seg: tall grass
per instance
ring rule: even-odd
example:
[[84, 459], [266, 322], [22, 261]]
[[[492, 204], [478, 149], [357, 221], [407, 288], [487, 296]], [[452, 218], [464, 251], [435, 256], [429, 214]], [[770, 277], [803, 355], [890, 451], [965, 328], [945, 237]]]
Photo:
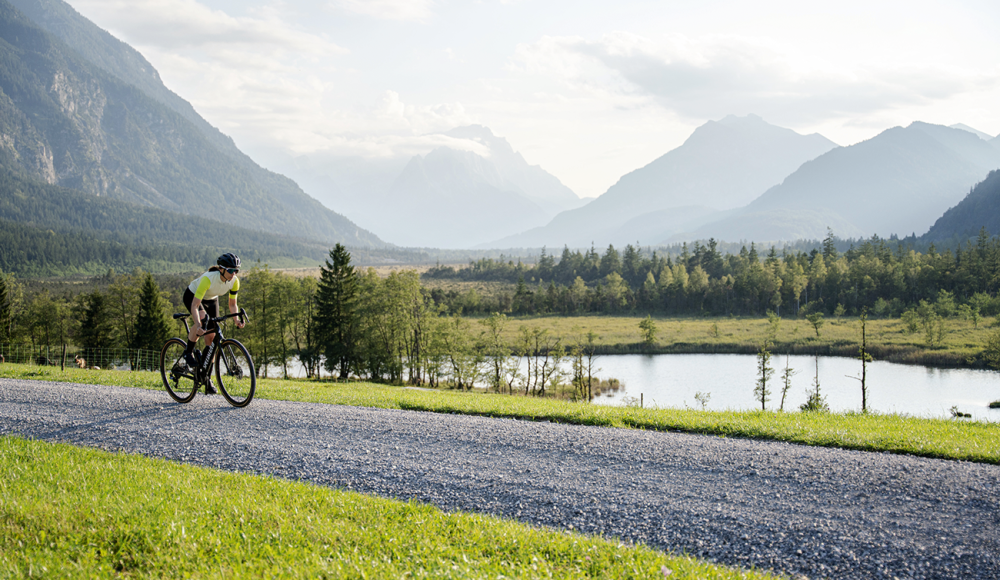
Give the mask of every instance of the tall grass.
[[[532, 397], [449, 391], [421, 390], [364, 383], [341, 383], [275, 379], [258, 381], [258, 398], [511, 418], [611, 427], [674, 431], [731, 437], [743, 437], [786, 441], [809, 445], [909, 454], [920, 456], [1000, 464], [1000, 424], [946, 419], [929, 419], [895, 415], [848, 413], [786, 413], [771, 411], [706, 411], [605, 406]], [[0, 366], [0, 377], [38, 379], [124, 386], [162, 390], [158, 373], [75, 370], [5, 364]]]

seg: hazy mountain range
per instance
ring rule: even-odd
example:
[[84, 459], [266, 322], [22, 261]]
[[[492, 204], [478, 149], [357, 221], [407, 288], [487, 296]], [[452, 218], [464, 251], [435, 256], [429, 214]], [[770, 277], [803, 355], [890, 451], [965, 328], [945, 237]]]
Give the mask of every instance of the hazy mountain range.
[[376, 232], [387, 241], [405, 246], [453, 248], [471, 247], [511, 233], [543, 225], [562, 211], [580, 206], [585, 202], [550, 173], [528, 163], [504, 138], [496, 136], [486, 127], [475, 125], [456, 128], [443, 134], [449, 137], [476, 143], [484, 154], [447, 147], [437, 147], [426, 154], [404, 159], [366, 159], [316, 154], [295, 157], [276, 155], [272, 168], [292, 176], [323, 203], [344, 212], [362, 226]]
[[950, 207], [957, 203], [992, 170], [1000, 167], [1000, 140], [987, 141], [966, 130], [915, 122], [905, 128], [891, 128], [870, 139], [851, 146], [835, 149], [805, 164], [745, 207], [722, 220], [704, 225], [693, 232], [695, 239], [725, 232], [729, 240], [774, 240], [821, 239], [829, 226], [841, 237], [860, 237], [922, 234]]
[[[752, 115], [710, 121], [695, 130], [682, 145], [626, 175], [595, 200], [582, 200], [546, 170], [530, 164], [503, 138], [478, 125], [455, 128], [443, 136], [468, 147], [440, 147], [410, 158], [368, 159], [319, 153], [302, 156], [269, 154], [270, 171], [259, 166], [161, 82], [157, 71], [136, 51], [86, 20], [61, 0], [0, 0], [0, 175], [9, 186], [0, 190], [0, 220], [16, 221], [37, 236], [47, 228], [97, 231], [120, 214], [135, 224], [154, 222], [157, 215], [126, 208], [138, 206], [163, 212], [163, 223], [176, 223], [176, 214], [197, 215], [227, 223], [233, 237], [259, 248], [315, 258], [318, 249], [337, 241], [356, 247], [410, 246], [448, 248], [530, 248], [638, 243], [648, 245], [707, 238], [764, 242], [824, 237], [829, 226], [840, 238], [921, 234], [944, 215], [968, 231], [998, 212], [990, 201], [962, 201], [971, 188], [1000, 166], [1000, 140], [962, 124], [947, 127], [919, 122], [889, 129], [862, 143], [842, 148], [819, 134], [802, 135]], [[61, 187], [104, 198], [99, 208], [112, 219], [82, 221], [59, 213], [90, 206], [76, 198], [63, 208], [56, 201]], [[44, 192], [45, 202], [27, 206], [23, 191]], [[55, 189], [25, 188], [26, 179]], [[125, 246], [142, 240], [134, 237], [116, 239]], [[176, 241], [190, 242], [191, 228]], [[170, 233], [156, 230], [158, 244]], [[942, 224], [940, 232], [959, 230]]]
[[649, 244], [661, 242], [680, 232], [689, 231], [729, 210], [745, 205], [807, 161], [836, 147], [835, 143], [817, 134], [801, 135], [791, 130], [770, 125], [756, 115], [743, 117], [730, 116], [718, 121], [709, 121], [700, 127], [680, 146], [643, 167], [624, 176], [605, 193], [583, 207], [562, 213], [544, 227], [494, 242], [498, 247], [579, 246], [633, 243]]

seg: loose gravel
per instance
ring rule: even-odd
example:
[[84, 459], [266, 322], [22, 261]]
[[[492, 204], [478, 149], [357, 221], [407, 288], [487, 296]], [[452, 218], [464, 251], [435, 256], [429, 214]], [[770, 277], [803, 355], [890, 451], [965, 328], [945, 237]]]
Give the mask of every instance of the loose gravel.
[[0, 433], [129, 452], [233, 471], [257, 473], [391, 497], [429, 502], [443, 509], [489, 513], [534, 524], [606, 535], [736, 566], [752, 567], [812, 578], [1000, 578], [1000, 466], [794, 445], [785, 443], [342, 406], [257, 400], [245, 409], [230, 408], [221, 397], [198, 396], [188, 405], [174, 404], [164, 392], [115, 387], [0, 379]]

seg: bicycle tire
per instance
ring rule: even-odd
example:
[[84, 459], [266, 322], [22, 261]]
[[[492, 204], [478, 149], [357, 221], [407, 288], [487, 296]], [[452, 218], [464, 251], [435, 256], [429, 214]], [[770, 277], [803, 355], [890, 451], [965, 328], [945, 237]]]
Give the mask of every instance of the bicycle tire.
[[186, 341], [176, 337], [167, 340], [161, 350], [160, 357], [160, 371], [164, 386], [171, 398], [180, 403], [191, 402], [198, 390], [198, 385], [190, 371], [185, 366], [183, 370], [174, 367], [183, 362], [184, 354], [186, 347]]
[[234, 407], [244, 407], [250, 403], [255, 393], [256, 383], [256, 376], [253, 360], [245, 346], [235, 339], [224, 339], [216, 350], [215, 373], [218, 386], [225, 399]]

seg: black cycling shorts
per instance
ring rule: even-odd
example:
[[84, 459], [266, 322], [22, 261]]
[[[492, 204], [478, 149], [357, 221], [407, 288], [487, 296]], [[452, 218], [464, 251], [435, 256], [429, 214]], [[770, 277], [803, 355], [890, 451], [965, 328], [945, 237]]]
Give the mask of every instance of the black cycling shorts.
[[[201, 305], [210, 319], [218, 316], [218, 298], [208, 300], [202, 300]], [[190, 313], [192, 303], [195, 297], [193, 292], [188, 287], [184, 294], [183, 301], [186, 308], [186, 312]], [[202, 328], [208, 333], [213, 333], [218, 330], [218, 326], [215, 322], [206, 326], [204, 318], [202, 321]]]

